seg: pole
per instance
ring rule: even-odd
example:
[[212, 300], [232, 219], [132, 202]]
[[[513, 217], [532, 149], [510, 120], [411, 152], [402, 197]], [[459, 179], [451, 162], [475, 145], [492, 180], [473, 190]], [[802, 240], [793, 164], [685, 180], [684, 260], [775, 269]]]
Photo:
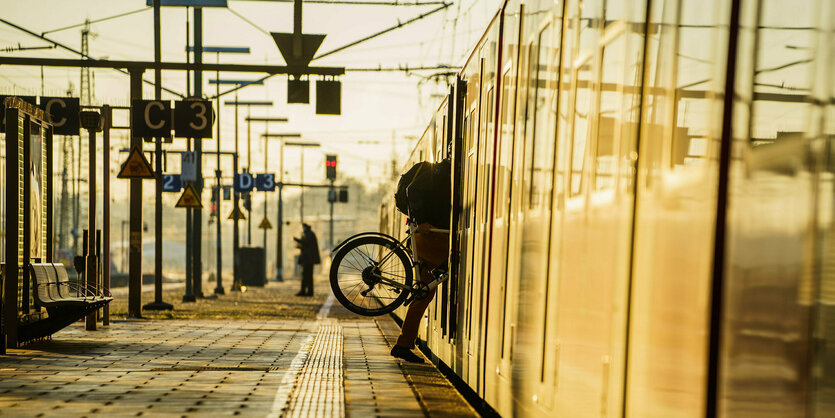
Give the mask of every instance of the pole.
[[[268, 160], [269, 150], [268, 145], [269, 141], [269, 137], [265, 136], [264, 139], [264, 173], [266, 173], [268, 168]], [[265, 257], [265, 262], [266, 264], [267, 234], [267, 230], [265, 227], [263, 230], [263, 245]], [[267, 220], [268, 200], [268, 195], [264, 192], [264, 219]], [[269, 124], [270, 123], [266, 123], [266, 133], [270, 132], [268, 128]]]
[[[128, 317], [141, 318], [142, 252], [142, 213], [141, 209], [142, 197], [142, 181], [137, 179], [131, 179], [129, 191], [129, 214], [130, 220], [129, 235], [129, 292]], [[131, 84], [131, 99], [142, 99], [142, 69], [130, 69]], [[135, 136], [131, 136], [131, 147], [138, 147], [141, 152], [143, 146], [142, 138]]]
[[[194, 294], [193, 265], [193, 254], [192, 250], [193, 246], [192, 231], [192, 221], [193, 217], [191, 208], [186, 208], [186, 270], [185, 293], [182, 300], [184, 302], [195, 302], [196, 298]], [[192, 139], [187, 137], [187, 150], [192, 152]]]
[[[95, 288], [98, 276], [97, 271], [98, 264], [96, 256], [96, 201], [96, 139], [95, 134], [96, 128], [90, 128], [88, 131], [89, 164], [88, 175], [88, 226], [89, 234], [86, 263], [86, 283], [89, 288]], [[91, 312], [86, 317], [86, 330], [91, 331], [96, 330], [96, 312]]]
[[276, 228], [277, 226], [276, 249], [276, 281], [281, 282], [283, 281], [283, 239], [282, 235], [283, 229], [283, 207], [282, 194], [283, 184], [279, 181], [278, 188], [278, 206]]
[[283, 187], [283, 176], [284, 172], [283, 168], [284, 154], [284, 140], [280, 138], [280, 170], [278, 186], [278, 200], [277, 223], [277, 227], [276, 262], [276, 280], [280, 282], [283, 281], [283, 201], [282, 193]]
[[[103, 246], [103, 294], [107, 295], [110, 293], [111, 275], [110, 267], [111, 263], [110, 216], [110, 169], [110, 130], [112, 126], [112, 108], [108, 105], [102, 106], [102, 117], [104, 117], [104, 128], [102, 136], [103, 144], [102, 160], [103, 174]], [[110, 319], [109, 304], [106, 304], [102, 311], [102, 324], [105, 326], [109, 325]]]
[[[239, 220], [237, 216], [233, 216], [233, 283], [230, 291], [240, 291], [239, 264]], [[233, 162], [233, 175], [238, 174], [239, 160], [239, 138], [238, 134], [239, 130], [238, 95], [236, 91], [235, 98], [235, 152]], [[233, 206], [235, 211], [239, 211], [239, 193], [233, 189]]]
[[129, 247], [130, 246], [126, 246], [127, 241], [125, 239], [125, 226], [129, 224], [129, 220], [122, 219], [121, 224], [121, 243], [123, 248], [122, 255], [122, 268], [121, 272], [124, 273], [128, 271]]
[[300, 191], [301, 189], [300, 202], [300, 223], [304, 223], [304, 147], [302, 147], [300, 154], [301, 154], [300, 159], [301, 166], [300, 169], [300, 177], [301, 175], [300, 182], [301, 186]]
[[[202, 285], [202, 255], [201, 250], [202, 238], [202, 210], [199, 208], [193, 208], [193, 227], [192, 225], [194, 261], [193, 262], [193, 284], [195, 297], [203, 298]], [[194, 80], [194, 93], [196, 97], [202, 97], [202, 72], [201, 68], [202, 60], [202, 8], [194, 7], [194, 24], [195, 62], [196, 66]], [[199, 196], [202, 196], [203, 181], [202, 180], [202, 143], [200, 139], [195, 139], [196, 171], [198, 175], [198, 179], [195, 190]]]
[[[154, 247], [155, 251], [154, 258], [154, 302], [147, 304], [142, 308], [148, 310], [173, 310], [173, 305], [164, 302], [162, 296], [163, 254], [162, 183], [162, 138], [158, 136], [155, 140], [155, 194], [154, 217], [155, 221], [154, 236]], [[160, 0], [154, 0], [154, 53], [156, 65], [161, 62], [161, 39], [160, 16]], [[162, 84], [161, 75], [161, 70], [158, 66], [154, 71], [155, 77], [154, 95], [156, 100], [160, 100]]]
[[[221, 177], [222, 177], [220, 156], [221, 146], [220, 112], [221, 104], [219, 90], [220, 83], [216, 84], [217, 112], [216, 128], [217, 132], [217, 159], [216, 176], [217, 188], [216, 212], [217, 216], [216, 223], [216, 260], [217, 266], [215, 294], [220, 295], [225, 294], [222, 284], [222, 279], [221, 275], [222, 269], [222, 246], [221, 223], [221, 196], [222, 190]], [[219, 71], [216, 71], [216, 80], [220, 80]], [[217, 62], [219, 65], [219, 53], [216, 53]]]
[[[329, 199], [330, 201], [329, 233], [329, 248], [333, 248], [334, 244], [333, 233], [333, 229], [334, 223], [333, 225], [334, 200]], [[329, 197], [334, 196], [332, 197], [336, 198], [336, 191], [333, 186], [335, 181], [331, 178], [330, 182]]]
[[[250, 123], [251, 112], [250, 105], [247, 105], [247, 150], [247, 165], [246, 170], [248, 173], [252, 173], [251, 164], [251, 121]], [[250, 198], [250, 204], [248, 212], [247, 225], [247, 245], [250, 246], [252, 245], [252, 206], [251, 195]], [[251, 191], [246, 193], [251, 194]]]

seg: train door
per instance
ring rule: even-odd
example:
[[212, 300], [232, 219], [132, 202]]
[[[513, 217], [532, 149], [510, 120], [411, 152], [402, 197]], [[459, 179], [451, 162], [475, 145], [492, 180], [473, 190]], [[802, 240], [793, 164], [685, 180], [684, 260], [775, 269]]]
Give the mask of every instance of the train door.
[[536, 411], [527, 410], [522, 413], [542, 414], [552, 409], [553, 389], [543, 392], [539, 387], [545, 373], [542, 366], [546, 338], [544, 331], [545, 323], [545, 311], [552, 302], [548, 298], [548, 285], [554, 260], [550, 254], [552, 228], [559, 227], [560, 219], [558, 215], [552, 216], [552, 206], [555, 193], [554, 176], [556, 157], [563, 158], [562, 153], [557, 153], [556, 129], [557, 89], [556, 80], [560, 66], [561, 4], [556, 6], [549, 3], [547, 9], [537, 10], [533, 4], [526, 14], [531, 18], [526, 21], [526, 37], [530, 42], [526, 80], [528, 91], [523, 121], [525, 125], [524, 146], [522, 150], [522, 185], [520, 205], [521, 221], [518, 298], [518, 331], [517, 348], [525, 352], [524, 359], [519, 359], [519, 366], [521, 385], [516, 388], [522, 399], [534, 399], [533, 404], [538, 407]]
[[461, 259], [465, 264], [466, 272], [464, 279], [463, 295], [464, 299], [462, 304], [464, 321], [460, 341], [464, 354], [462, 359], [464, 370], [462, 374], [467, 382], [470, 383], [470, 363], [474, 360], [476, 353], [472, 338], [473, 324], [473, 300], [476, 260], [478, 256], [476, 253], [477, 243], [475, 239], [477, 216], [477, 202], [479, 198], [477, 194], [478, 157], [480, 116], [482, 75], [483, 71], [483, 60], [478, 59], [478, 71], [474, 76], [479, 82], [471, 84], [474, 88], [468, 91], [476, 97], [469, 109], [469, 120], [466, 162], [466, 178], [465, 201], [467, 202], [465, 211], [466, 217], [466, 256]]
[[507, 270], [508, 237], [511, 187], [511, 176], [515, 128], [516, 84], [518, 67], [520, 10], [522, 6], [515, 4], [506, 6], [502, 13], [501, 43], [497, 92], [498, 111], [497, 120], [497, 140], [494, 155], [494, 186], [492, 214], [492, 230], [490, 244], [489, 274], [491, 278], [489, 286], [488, 306], [485, 327], [488, 331], [485, 339], [484, 356], [484, 399], [503, 415], [509, 415], [512, 395], [509, 377], [509, 358], [505, 343], [508, 338], [508, 293], [509, 277]]
[[458, 318], [455, 332], [456, 336], [455, 371], [462, 376], [467, 376], [466, 369], [469, 363], [470, 351], [468, 333], [471, 317], [470, 305], [472, 282], [472, 240], [474, 216], [474, 191], [476, 148], [478, 132], [479, 100], [481, 81], [481, 63], [477, 56], [464, 68], [467, 86], [464, 113], [464, 126], [460, 162], [460, 196], [461, 206], [458, 225], [458, 269], [456, 303], [456, 309], [454, 313]]
[[488, 252], [491, 238], [492, 220], [489, 216], [492, 201], [493, 153], [495, 137], [495, 93], [497, 58], [497, 42], [500, 26], [500, 19], [496, 18], [492, 23], [480, 52], [483, 64], [482, 69], [482, 85], [480, 113], [479, 140], [477, 155], [476, 202], [474, 245], [474, 277], [471, 308], [472, 316], [470, 331], [470, 343], [476, 365], [471, 369], [471, 378], [478, 393], [483, 396], [484, 360], [484, 337], [489, 331], [486, 325], [486, 310], [489, 306], [488, 302], [490, 278], [488, 266]]
[[[635, 212], [627, 351], [625, 415], [645, 416], [662, 411], [668, 417], [706, 417], [707, 369], [711, 278], [715, 227], [719, 145], [723, 123], [722, 107], [726, 97], [732, 97], [725, 90], [730, 0], [663, 0], [652, 2], [647, 26], [643, 93], [637, 171], [635, 177]], [[680, 159], [678, 151], [687, 151]]]

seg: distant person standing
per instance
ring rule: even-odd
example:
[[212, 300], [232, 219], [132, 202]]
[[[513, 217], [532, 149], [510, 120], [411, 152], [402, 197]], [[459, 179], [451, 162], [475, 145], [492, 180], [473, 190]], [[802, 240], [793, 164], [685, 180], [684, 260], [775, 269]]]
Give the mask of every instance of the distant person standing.
[[303, 223], [303, 232], [300, 238], [293, 237], [300, 249], [300, 255], [297, 262], [302, 266], [302, 274], [301, 289], [295, 296], [313, 296], [313, 266], [320, 263], [320, 257], [317, 237], [308, 224]]

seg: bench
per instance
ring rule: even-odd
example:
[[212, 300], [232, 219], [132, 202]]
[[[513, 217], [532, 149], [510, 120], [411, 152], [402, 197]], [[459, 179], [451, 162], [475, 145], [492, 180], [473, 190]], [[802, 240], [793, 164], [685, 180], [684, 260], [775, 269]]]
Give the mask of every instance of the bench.
[[19, 328], [19, 337], [21, 341], [48, 336], [82, 318], [86, 315], [103, 307], [113, 299], [110, 295], [105, 295], [95, 289], [83, 284], [70, 282], [67, 272], [62, 263], [34, 263], [29, 265], [29, 270], [33, 285], [33, 295], [36, 304], [46, 309], [48, 318], [23, 325]]

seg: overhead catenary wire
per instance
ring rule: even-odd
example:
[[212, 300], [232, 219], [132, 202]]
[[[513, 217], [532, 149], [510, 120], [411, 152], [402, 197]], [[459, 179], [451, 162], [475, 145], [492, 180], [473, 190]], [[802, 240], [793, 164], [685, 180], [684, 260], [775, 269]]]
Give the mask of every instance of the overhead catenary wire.
[[[44, 36], [22, 27], [5, 19], [0, 18], [0, 22], [12, 27], [23, 32], [48, 42], [58, 47], [79, 55], [84, 58], [97, 61], [97, 59], [90, 56], [61, 43], [48, 38]], [[163, 86], [162, 90], [182, 98], [186, 96], [181, 93], [172, 90]], [[118, 71], [124, 74], [129, 74], [129, 72], [123, 69], [113, 68], [113, 70]], [[143, 82], [150, 85], [156, 85], [153, 81], [143, 79]]]
[[150, 7], [146, 7], [144, 8], [111, 16], [94, 20], [89, 20], [83, 23], [72, 25], [51, 30], [42, 32], [41, 36], [51, 33], [57, 32], [84, 26], [90, 24], [101, 22], [118, 18], [134, 14], [148, 10], [154, 10]]
[[398, 22], [398, 24], [368, 36], [321, 54], [314, 57], [313, 60], [317, 60], [358, 44], [382, 35], [389, 32], [400, 28], [411, 23], [418, 21], [437, 12], [445, 9], [454, 3], [444, 3], [443, 5], [404, 22]]
[[[396, 25], [359, 40], [350, 43], [319, 55], [319, 56], [313, 58], [313, 60], [321, 58], [332, 54], [358, 44], [409, 24], [415, 22], [452, 5], [454, 3], [444, 3], [442, 6], [420, 15], [405, 22], [400, 22]], [[248, 83], [247, 85], [239, 85], [231, 88], [216, 95], [210, 98], [213, 100], [217, 98], [237, 91], [249, 85]], [[265, 81], [277, 74], [271, 74], [256, 80], [256, 83]], [[400, 69], [392, 69], [392, 71], [405, 71]]]

